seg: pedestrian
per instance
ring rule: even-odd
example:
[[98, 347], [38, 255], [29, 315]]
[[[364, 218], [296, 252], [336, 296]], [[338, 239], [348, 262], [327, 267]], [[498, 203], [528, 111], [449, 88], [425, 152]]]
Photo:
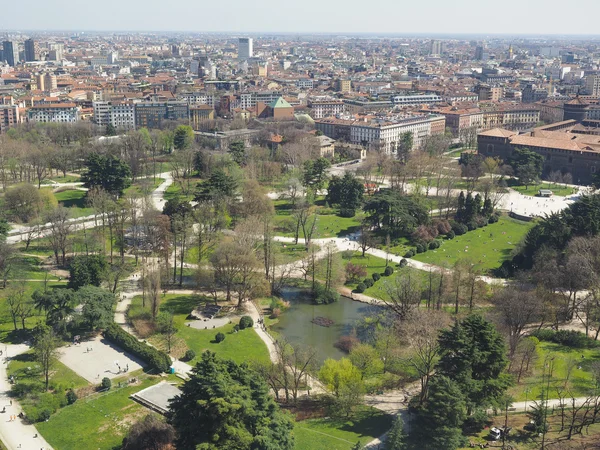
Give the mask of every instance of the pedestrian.
[[126, 372], [128, 372], [129, 368], [128, 363], [126, 367]]

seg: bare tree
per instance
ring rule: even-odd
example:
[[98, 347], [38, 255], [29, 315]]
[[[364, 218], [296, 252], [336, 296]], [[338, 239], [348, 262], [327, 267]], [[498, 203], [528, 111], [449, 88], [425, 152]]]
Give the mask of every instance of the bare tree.
[[66, 258], [67, 248], [69, 241], [69, 235], [72, 230], [72, 225], [69, 220], [70, 216], [69, 210], [63, 206], [59, 206], [49, 213], [47, 219], [50, 225], [49, 230], [48, 239], [54, 253], [57, 265], [66, 265]]
[[418, 281], [409, 272], [405, 274], [401, 273], [397, 275], [393, 281], [385, 281], [384, 288], [388, 298], [383, 300], [387, 307], [397, 316], [399, 320], [406, 320], [409, 316], [419, 305], [421, 301], [421, 287]]

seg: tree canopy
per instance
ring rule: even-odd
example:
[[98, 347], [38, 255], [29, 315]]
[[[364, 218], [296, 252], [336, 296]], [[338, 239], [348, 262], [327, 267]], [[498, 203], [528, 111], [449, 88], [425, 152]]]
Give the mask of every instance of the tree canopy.
[[116, 196], [121, 196], [124, 190], [130, 186], [132, 174], [129, 165], [117, 157], [108, 155], [101, 155], [97, 153], [90, 154], [85, 163], [86, 170], [82, 175], [81, 179], [84, 183], [84, 186], [90, 189], [94, 187], [99, 187]]
[[269, 389], [262, 377], [245, 364], [239, 365], [232, 361], [219, 358], [216, 354], [206, 351], [193, 369], [189, 380], [181, 386], [182, 393], [171, 401], [168, 419], [177, 431], [177, 448], [183, 450], [210, 450], [225, 449], [248, 450], [253, 449], [291, 450], [295, 447], [292, 433], [293, 423], [290, 417], [281, 411], [269, 393]]
[[379, 230], [384, 231], [394, 237], [404, 234], [409, 234], [420, 225], [428, 223], [429, 217], [427, 208], [417, 198], [405, 195], [395, 190], [384, 189], [379, 191], [368, 200], [363, 207], [367, 215], [367, 220], [375, 227]]
[[342, 213], [347, 212], [343, 215], [353, 216], [355, 212], [361, 205], [363, 199], [364, 189], [363, 183], [352, 174], [348, 172], [346, 172], [343, 177], [333, 176], [329, 182], [328, 191], [326, 198], [326, 202], [331, 205], [338, 205]]

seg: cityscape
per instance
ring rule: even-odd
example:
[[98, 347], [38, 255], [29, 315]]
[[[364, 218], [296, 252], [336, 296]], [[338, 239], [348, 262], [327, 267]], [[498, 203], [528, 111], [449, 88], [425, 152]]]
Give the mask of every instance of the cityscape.
[[[356, 5], [311, 4], [262, 14], [276, 5], [207, 5], [196, 31], [176, 31], [191, 28], [197, 6], [179, 10], [180, 22], [165, 19], [169, 5], [149, 5], [127, 32], [123, 24], [134, 6], [124, 4], [121, 18], [109, 1], [94, 18], [48, 9], [49, 29], [41, 29], [39, 11], [23, 26], [26, 5], [14, 5], [15, 24], [0, 23], [0, 450], [462, 450], [476, 448], [563, 450], [600, 449], [600, 38], [587, 27], [600, 10], [593, 3], [578, 25], [557, 26], [556, 11], [528, 19], [531, 5], [504, 30], [487, 5], [476, 15], [434, 1], [431, 17], [418, 13], [423, 6], [375, 5], [362, 13]], [[215, 12], [227, 7], [237, 11], [229, 24]], [[396, 30], [393, 13], [408, 24]], [[488, 14], [489, 32], [479, 27]]]

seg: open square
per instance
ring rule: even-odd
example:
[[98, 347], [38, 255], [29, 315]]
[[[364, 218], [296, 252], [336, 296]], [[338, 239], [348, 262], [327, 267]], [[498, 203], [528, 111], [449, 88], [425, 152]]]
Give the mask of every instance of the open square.
[[106, 377], [112, 379], [145, 367], [145, 363], [133, 356], [124, 352], [123, 350], [109, 342], [101, 336], [97, 336], [94, 340], [89, 341], [85, 341], [80, 344], [64, 347], [60, 349], [61, 353], [59, 360], [76, 373], [90, 382], [96, 384], [101, 382], [102, 378]]
[[181, 392], [177, 387], [165, 381], [163, 381], [153, 386], [151, 386], [131, 395], [132, 398], [147, 407], [159, 413], [164, 414], [169, 410], [169, 400], [180, 394]]

